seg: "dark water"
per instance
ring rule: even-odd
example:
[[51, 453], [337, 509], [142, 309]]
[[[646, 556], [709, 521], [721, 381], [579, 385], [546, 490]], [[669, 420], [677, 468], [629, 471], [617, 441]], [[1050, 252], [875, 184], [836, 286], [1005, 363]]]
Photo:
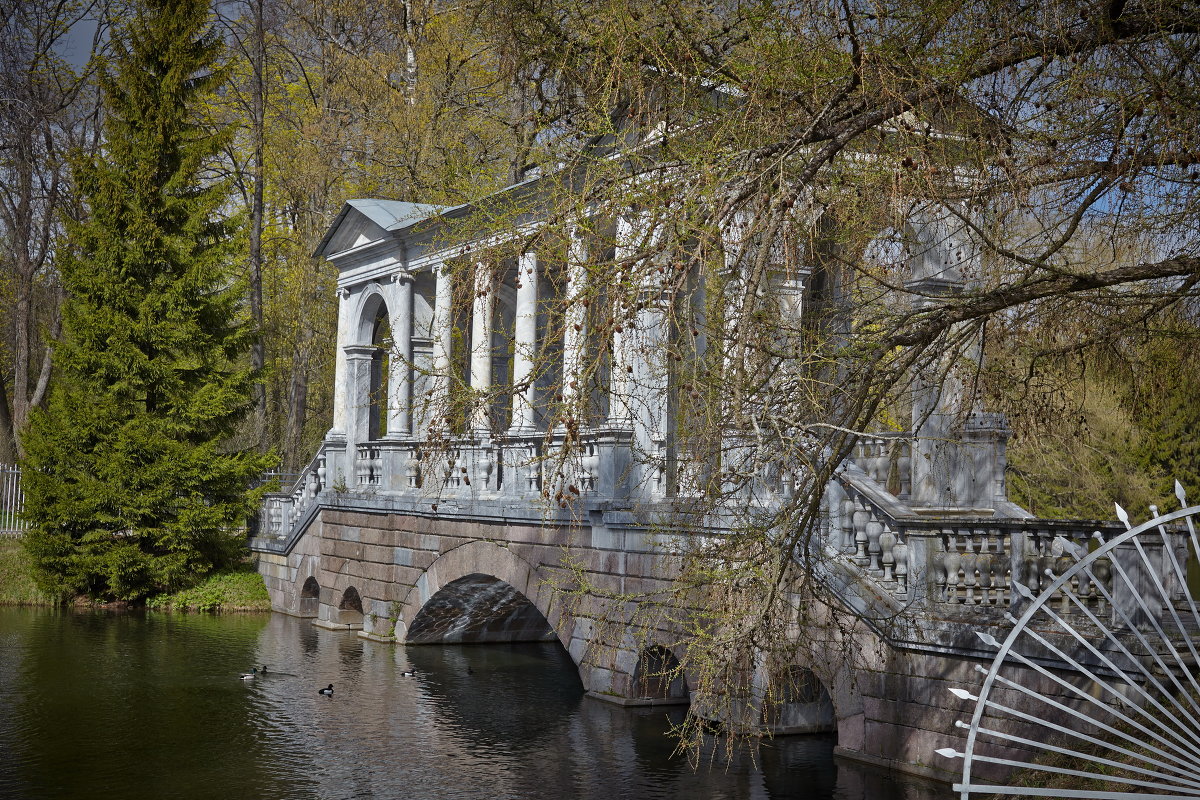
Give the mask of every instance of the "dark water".
[[[666, 731], [681, 711], [624, 709], [586, 698], [569, 658], [557, 644], [407, 647], [374, 643], [281, 615], [225, 616], [0, 609], [0, 797], [4, 800], [217, 798], [374, 798], [599, 798], [760, 798], [806, 800], [930, 800], [949, 796], [948, 790], [920, 783], [896, 784], [880, 773], [832, 757], [833, 736], [779, 737], [750, 752], [695, 769], [673, 754]], [[237, 673], [264, 662], [270, 671], [266, 678], [242, 682]], [[332, 698], [316, 694], [328, 682], [336, 686]], [[400, 675], [415, 667], [417, 677]]]

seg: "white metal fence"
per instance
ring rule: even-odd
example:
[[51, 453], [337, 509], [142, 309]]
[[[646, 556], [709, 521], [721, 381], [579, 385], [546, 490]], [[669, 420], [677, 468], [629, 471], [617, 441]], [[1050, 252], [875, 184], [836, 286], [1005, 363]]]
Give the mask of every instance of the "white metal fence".
[[23, 534], [26, 524], [20, 515], [24, 508], [24, 496], [21, 483], [21, 471], [17, 465], [0, 464], [0, 537], [15, 537]]

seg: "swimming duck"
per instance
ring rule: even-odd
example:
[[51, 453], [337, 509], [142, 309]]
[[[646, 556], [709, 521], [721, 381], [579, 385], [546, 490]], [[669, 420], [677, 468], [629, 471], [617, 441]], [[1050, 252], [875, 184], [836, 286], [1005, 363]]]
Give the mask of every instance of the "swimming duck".
[[408, 669], [410, 670], [405, 670], [400, 673], [402, 677], [414, 677], [416, 673], [415, 669]]
[[[249, 680], [253, 679], [257, 676], [258, 670], [257, 668], [252, 668], [251, 672], [245, 673], [241, 673], [239, 677], [243, 680]], [[263, 671], [265, 672], [265, 667]]]
[[319, 694], [324, 695], [331, 696], [333, 693], [333, 684], [329, 684], [328, 687], [319, 690]]

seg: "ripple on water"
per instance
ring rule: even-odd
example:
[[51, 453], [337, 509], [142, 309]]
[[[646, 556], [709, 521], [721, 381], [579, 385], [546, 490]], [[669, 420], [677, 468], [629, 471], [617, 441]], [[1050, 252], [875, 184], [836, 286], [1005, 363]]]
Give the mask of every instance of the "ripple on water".
[[[879, 774], [832, 759], [833, 737], [781, 737], [727, 759], [716, 749], [698, 770], [674, 754], [667, 732], [682, 710], [624, 709], [586, 698], [570, 658], [557, 644], [404, 647], [366, 641], [347, 633], [318, 630], [305, 621], [279, 615], [222, 616], [0, 609], [0, 674], [7, 676], [0, 697], [0, 797], [10, 800], [274, 798], [400, 798], [575, 798], [661, 800], [685, 797], [790, 800], [930, 800], [950, 793], [916, 784], [896, 785]], [[242, 682], [239, 673], [265, 663], [268, 675]], [[316, 694], [328, 682], [336, 686], [332, 698]]]

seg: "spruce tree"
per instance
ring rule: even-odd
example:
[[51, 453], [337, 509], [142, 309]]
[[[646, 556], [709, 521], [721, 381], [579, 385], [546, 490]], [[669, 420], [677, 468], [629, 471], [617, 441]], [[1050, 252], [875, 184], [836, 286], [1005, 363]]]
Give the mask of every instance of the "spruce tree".
[[219, 85], [219, 41], [212, 32], [207, 0], [146, 0], [118, 37], [115, 71], [102, 78], [107, 107], [101, 155], [74, 163], [75, 179], [90, 212], [86, 222], [69, 225], [69, 242], [58, 262], [65, 291], [62, 336], [55, 349], [56, 380], [46, 409], [31, 417], [26, 456], [28, 534], [25, 540], [44, 588], [64, 597], [84, 592], [101, 597], [133, 599], [182, 586], [238, 557], [245, 547], [240, 531], [258, 498], [248, 487], [272, 457], [228, 448], [229, 437], [252, 407], [252, 389], [257, 379], [247, 360], [250, 337], [238, 279], [236, 221], [225, 218], [227, 188], [209, 171], [225, 139], [200, 125], [199, 103]]

